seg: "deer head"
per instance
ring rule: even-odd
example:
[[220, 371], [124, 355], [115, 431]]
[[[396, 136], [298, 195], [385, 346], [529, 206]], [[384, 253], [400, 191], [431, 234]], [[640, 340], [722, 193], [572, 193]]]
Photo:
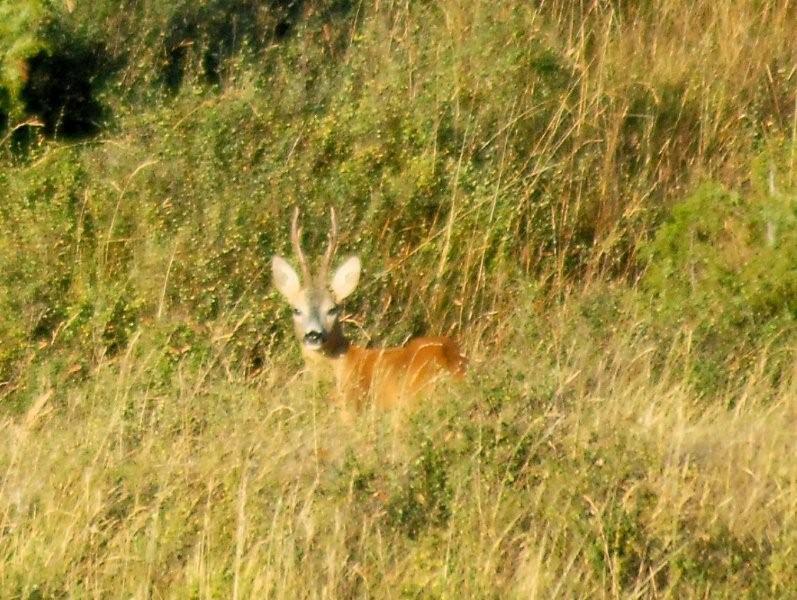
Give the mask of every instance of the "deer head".
[[301, 271], [301, 277], [285, 259], [275, 255], [272, 260], [273, 281], [276, 288], [293, 308], [293, 318], [295, 334], [305, 353], [329, 353], [343, 342], [339, 320], [340, 312], [339, 305], [357, 286], [361, 270], [361, 260], [355, 256], [347, 258], [329, 279], [329, 268], [334, 254], [337, 241], [337, 223], [334, 209], [330, 210], [331, 220], [328, 243], [316, 276], [313, 276], [301, 246], [301, 230], [298, 225], [299, 209], [296, 208], [292, 217], [291, 238], [294, 252]]

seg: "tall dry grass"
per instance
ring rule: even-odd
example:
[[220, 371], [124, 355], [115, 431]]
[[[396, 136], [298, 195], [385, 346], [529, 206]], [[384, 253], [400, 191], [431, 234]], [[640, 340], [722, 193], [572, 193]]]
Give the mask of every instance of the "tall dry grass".
[[348, 597], [352, 596], [583, 597], [698, 597], [742, 594], [788, 597], [797, 576], [792, 560], [797, 473], [792, 460], [797, 410], [793, 373], [777, 387], [751, 374], [734, 409], [699, 402], [683, 384], [681, 371], [656, 373], [651, 350], [620, 334], [600, 353], [558, 329], [551, 318], [552, 336], [533, 347], [511, 346], [495, 357], [480, 356], [466, 384], [444, 388], [410, 416], [365, 412], [352, 423], [344, 422], [313, 384], [268, 371], [256, 379], [180, 367], [165, 386], [154, 381], [155, 358], [135, 343], [117, 365], [103, 363], [85, 384], [66, 390], [49, 389], [18, 419], [5, 418], [1, 460], [3, 544], [0, 584], [5, 597]]

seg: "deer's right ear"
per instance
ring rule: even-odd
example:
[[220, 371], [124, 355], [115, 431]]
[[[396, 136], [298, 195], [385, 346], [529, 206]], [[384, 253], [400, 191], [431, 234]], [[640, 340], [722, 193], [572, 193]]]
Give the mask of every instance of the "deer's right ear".
[[289, 302], [294, 300], [301, 288], [299, 276], [286, 260], [278, 256], [272, 257], [272, 266], [273, 282], [275, 287]]

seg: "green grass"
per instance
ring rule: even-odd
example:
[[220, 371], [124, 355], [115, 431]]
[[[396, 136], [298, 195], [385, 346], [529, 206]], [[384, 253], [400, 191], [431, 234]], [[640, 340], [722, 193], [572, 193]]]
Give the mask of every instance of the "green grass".
[[[0, 597], [418, 597], [789, 597], [797, 587], [797, 472], [793, 460], [797, 419], [797, 226], [797, 51], [794, 6], [775, 1], [630, 3], [424, 2], [139, 2], [120, 13], [115, 3], [18, 0], [0, 28], [0, 519]], [[328, 401], [329, 384], [305, 381], [284, 305], [270, 285], [270, 256], [289, 253], [289, 215], [296, 204], [303, 209], [306, 248], [322, 248], [330, 205], [341, 215], [342, 249], [364, 258], [362, 286], [347, 303], [347, 331], [361, 343], [396, 344], [416, 334], [450, 334], [459, 339], [472, 364], [465, 382], [444, 384], [409, 412], [384, 414], [369, 410], [347, 422]]]

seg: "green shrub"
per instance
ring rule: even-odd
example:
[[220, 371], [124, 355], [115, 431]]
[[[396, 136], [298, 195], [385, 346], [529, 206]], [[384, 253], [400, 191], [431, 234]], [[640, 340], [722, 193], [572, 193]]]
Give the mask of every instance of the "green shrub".
[[778, 338], [793, 339], [797, 314], [797, 203], [793, 192], [776, 192], [760, 189], [755, 192], [733, 193], [714, 183], [701, 187], [673, 208], [670, 216], [642, 248], [642, 255], [649, 262], [640, 284], [651, 297], [651, 323], [661, 331], [685, 331], [694, 338], [694, 372], [699, 388], [714, 389], [725, 384], [750, 361], [755, 352]]
[[19, 118], [23, 112], [21, 93], [26, 81], [25, 62], [31, 57], [48, 48], [48, 39], [37, 35], [37, 31], [46, 14], [43, 3], [39, 0], [16, 0], [0, 4], [0, 112], [15, 119]]
[[405, 533], [409, 538], [414, 539], [426, 528], [445, 525], [450, 515], [449, 505], [451, 492], [448, 482], [448, 462], [443, 450], [435, 446], [433, 441], [428, 439], [423, 442], [420, 454], [408, 467], [408, 471], [388, 502], [387, 510], [389, 521], [392, 525]]

